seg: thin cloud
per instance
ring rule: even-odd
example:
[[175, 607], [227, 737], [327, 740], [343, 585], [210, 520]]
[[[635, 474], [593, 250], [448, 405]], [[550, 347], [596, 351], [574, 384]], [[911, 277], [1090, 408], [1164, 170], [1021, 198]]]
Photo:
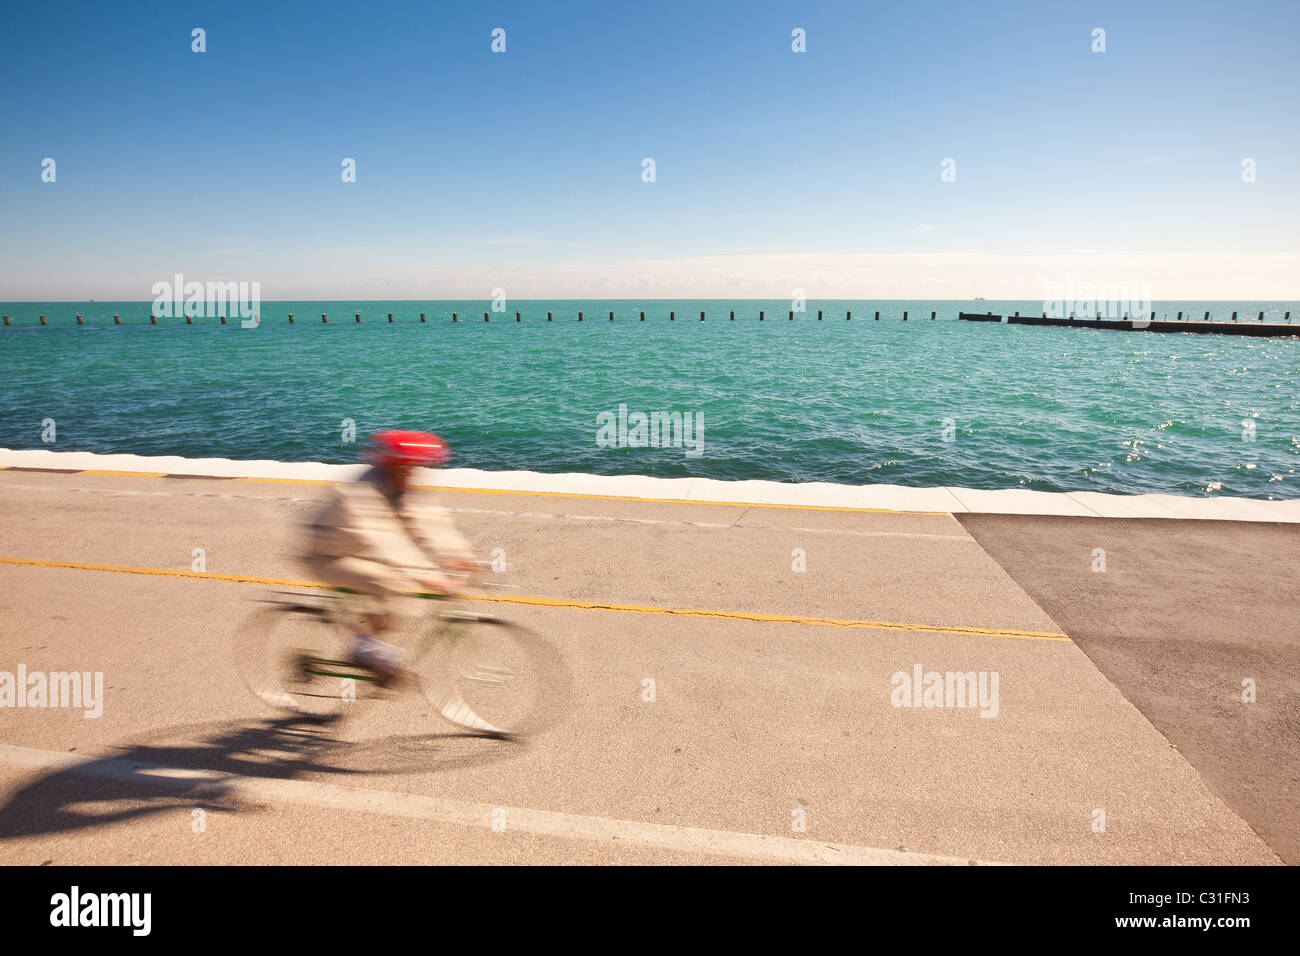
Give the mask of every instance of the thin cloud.
[[[506, 288], [511, 299], [578, 299], [598, 294], [607, 298], [789, 298], [792, 288], [802, 288], [813, 299], [969, 299], [973, 293], [990, 298], [1041, 300], [1050, 286], [1072, 276], [1085, 281], [1149, 285], [1152, 299], [1300, 300], [1300, 252], [1223, 253], [1171, 253], [1090, 249], [867, 253], [755, 253], [655, 259], [573, 260], [545, 265], [498, 263], [492, 265], [436, 266], [414, 261], [394, 263], [390, 257], [361, 245], [312, 255], [310, 261], [266, 263], [258, 271], [263, 301], [306, 299], [490, 299], [493, 288]], [[120, 268], [103, 266], [79, 276], [80, 285], [46, 276], [0, 277], [0, 300], [27, 301], [83, 297], [139, 299], [158, 276], [123, 274]]]
[[297, 275], [280, 290], [263, 283], [264, 299], [301, 297], [330, 298], [343, 294], [341, 278], [351, 296], [360, 298], [487, 299], [495, 287], [505, 287], [515, 299], [583, 298], [597, 293], [607, 298], [788, 298], [791, 288], [804, 288], [811, 297], [855, 299], [906, 298], [967, 299], [974, 291], [991, 298], [1042, 299], [1048, 286], [1074, 276], [1095, 281], [1148, 283], [1153, 299], [1300, 299], [1300, 253], [1191, 253], [1169, 254], [1114, 250], [1001, 251], [995, 252], [865, 253], [768, 253], [609, 261], [577, 261], [541, 266], [355, 268], [348, 274]]

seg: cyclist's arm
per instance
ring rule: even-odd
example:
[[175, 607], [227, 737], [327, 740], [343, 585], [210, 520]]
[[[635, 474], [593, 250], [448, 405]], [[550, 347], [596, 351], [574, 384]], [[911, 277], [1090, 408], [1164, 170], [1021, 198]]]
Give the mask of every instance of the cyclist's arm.
[[413, 501], [409, 494], [403, 503], [404, 517], [416, 543], [444, 569], [467, 570], [478, 565], [469, 544], [457, 530], [449, 512], [431, 500]]

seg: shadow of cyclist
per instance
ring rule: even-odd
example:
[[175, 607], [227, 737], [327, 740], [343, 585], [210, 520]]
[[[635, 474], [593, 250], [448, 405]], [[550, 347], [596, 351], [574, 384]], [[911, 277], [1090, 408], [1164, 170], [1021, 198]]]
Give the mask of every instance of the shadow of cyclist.
[[151, 742], [122, 747], [114, 754], [49, 773], [15, 791], [0, 809], [0, 839], [75, 831], [141, 818], [182, 808], [234, 813], [241, 801], [224, 775], [278, 779], [425, 773], [491, 763], [518, 754], [523, 744], [463, 732], [387, 736], [359, 742], [337, 739], [334, 723], [286, 717], [252, 724], [191, 725], [174, 729], [183, 742], [173, 745], [165, 743], [167, 731], [150, 736]]

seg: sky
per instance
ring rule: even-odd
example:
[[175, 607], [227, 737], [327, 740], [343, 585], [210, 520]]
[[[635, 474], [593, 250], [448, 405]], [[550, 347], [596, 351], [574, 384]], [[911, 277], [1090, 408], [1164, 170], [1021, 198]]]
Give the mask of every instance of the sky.
[[[150, 300], [158, 280], [259, 281], [263, 299], [488, 299], [500, 287], [511, 298], [776, 298], [802, 287], [809, 298], [1040, 298], [1048, 281], [1147, 282], [1155, 299], [1300, 299], [1300, 4], [1292, 0], [1129, 2], [706, 2], [274, 3], [231, 1], [194, 4], [171, 2], [5, 4], [0, 7], [0, 301]], [[343, 160], [355, 160], [356, 182], [342, 182]], [[193, 29], [205, 30], [206, 52], [193, 52]], [[505, 30], [505, 52], [491, 50], [496, 28]], [[793, 51], [793, 30], [804, 30], [806, 52]], [[42, 181], [45, 159], [54, 159], [54, 182]], [[1255, 181], [1243, 182], [1243, 160], [1253, 160]], [[1105, 52], [1094, 52], [1096, 28], [1105, 30]]]

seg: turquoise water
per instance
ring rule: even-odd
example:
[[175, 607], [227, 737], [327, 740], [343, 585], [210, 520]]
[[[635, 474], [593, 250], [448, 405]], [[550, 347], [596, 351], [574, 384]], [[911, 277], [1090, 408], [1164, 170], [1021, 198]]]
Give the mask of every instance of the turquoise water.
[[[243, 330], [236, 321], [165, 319], [149, 325], [149, 303], [0, 303], [13, 325], [0, 329], [0, 447], [253, 459], [353, 461], [359, 445], [343, 440], [343, 419], [352, 419], [359, 437], [381, 426], [428, 428], [450, 439], [458, 466], [488, 469], [832, 482], [1296, 498], [1300, 489], [1300, 339], [1086, 331], [957, 322], [958, 310], [1039, 313], [1042, 302], [810, 302], [806, 313], [788, 322], [789, 301], [515, 302], [484, 324], [489, 302], [263, 302], [261, 327]], [[631, 412], [690, 412], [704, 422], [699, 458], [680, 448], [605, 447], [597, 443], [598, 415], [623, 405]], [[1157, 316], [1187, 313], [1279, 321], [1289, 309], [1300, 333], [1298, 303], [1155, 303]], [[42, 421], [55, 420], [57, 441], [42, 443]]]

